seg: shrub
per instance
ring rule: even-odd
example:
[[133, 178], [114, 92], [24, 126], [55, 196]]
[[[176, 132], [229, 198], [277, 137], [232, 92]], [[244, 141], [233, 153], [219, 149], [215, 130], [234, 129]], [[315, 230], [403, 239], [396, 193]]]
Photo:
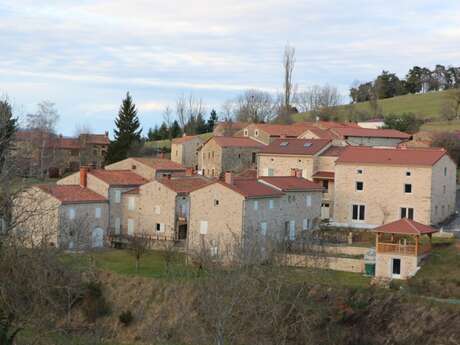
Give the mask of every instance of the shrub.
[[128, 326], [132, 323], [133, 319], [134, 319], [132, 314], [131, 311], [127, 310], [128, 311], [123, 311], [119, 316], [119, 320], [124, 326]]
[[93, 322], [98, 318], [109, 314], [109, 308], [107, 303], [103, 295], [103, 291], [99, 282], [92, 281], [87, 284], [82, 300], [82, 310], [85, 316], [88, 321]]

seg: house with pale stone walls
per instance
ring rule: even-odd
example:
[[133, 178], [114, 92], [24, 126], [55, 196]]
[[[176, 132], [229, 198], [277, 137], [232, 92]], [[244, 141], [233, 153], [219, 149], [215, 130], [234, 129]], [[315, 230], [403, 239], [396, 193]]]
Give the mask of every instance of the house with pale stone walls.
[[198, 171], [204, 176], [217, 178], [227, 171], [240, 172], [247, 169], [256, 167], [256, 155], [265, 145], [249, 138], [239, 137], [212, 137], [205, 142], [200, 148], [198, 156]]
[[335, 162], [335, 175], [334, 208], [333, 223], [338, 226], [373, 228], [403, 218], [408, 218], [423, 224], [437, 224], [445, 220], [455, 212], [456, 186], [456, 165], [444, 149], [377, 148], [348, 146], [343, 151]]
[[305, 123], [302, 122], [289, 125], [276, 124], [254, 123], [248, 125], [240, 131], [235, 134], [235, 136], [243, 137], [247, 137], [257, 141], [264, 144], [264, 145], [268, 145], [277, 139], [282, 138], [287, 138], [294, 139], [298, 137], [308, 129], [312, 127], [311, 123]]
[[410, 140], [411, 140], [412, 136], [406, 133], [392, 129], [378, 129], [354, 127], [344, 127], [340, 128], [333, 128], [329, 130], [347, 145], [360, 146], [396, 147], [401, 144]]
[[150, 157], [130, 157], [123, 160], [106, 166], [105, 170], [129, 170], [133, 172], [147, 180], [152, 180], [156, 178], [171, 175], [184, 175], [186, 170], [187, 169], [180, 164], [167, 159]]
[[198, 150], [200, 146], [204, 141], [200, 136], [196, 135], [197, 136], [185, 136], [178, 138], [173, 139], [171, 145], [171, 160], [185, 167], [191, 167], [195, 170], [199, 169], [198, 168]]
[[309, 231], [317, 226], [320, 214], [321, 186], [299, 176], [279, 177], [269, 177], [257, 179], [249, 178], [237, 178], [231, 173], [225, 173], [225, 181], [218, 181], [198, 189], [190, 193], [190, 231], [188, 236], [187, 245], [188, 250], [192, 252], [205, 249], [216, 255], [225, 255], [232, 252], [233, 248], [249, 246], [252, 240], [262, 240], [266, 239], [294, 241], [300, 237], [303, 231]]

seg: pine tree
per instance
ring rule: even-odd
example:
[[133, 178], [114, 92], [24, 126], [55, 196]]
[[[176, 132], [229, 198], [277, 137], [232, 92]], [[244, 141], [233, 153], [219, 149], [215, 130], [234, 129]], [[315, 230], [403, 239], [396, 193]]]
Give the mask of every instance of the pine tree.
[[182, 136], [182, 131], [180, 126], [177, 120], [175, 120], [172, 125], [170, 129], [170, 133], [172, 138], [176, 138]]
[[161, 139], [159, 135], [159, 129], [158, 125], [154, 125], [156, 126], [152, 129], [152, 128], [149, 129], [147, 137], [149, 141], [154, 141], [159, 140]]
[[136, 107], [129, 92], [127, 92], [126, 97], [122, 102], [118, 115], [118, 117], [115, 121], [116, 129], [114, 130], [115, 136], [115, 140], [110, 143], [106, 158], [106, 163], [113, 163], [124, 159], [128, 157], [128, 154], [131, 148], [135, 147], [140, 142], [142, 129], [141, 129]]
[[17, 119], [13, 117], [12, 108], [10, 103], [5, 99], [0, 101], [0, 174], [4, 164], [11, 150], [15, 134], [17, 130]]
[[217, 123], [218, 119], [217, 112], [213, 109], [211, 110], [210, 116], [207, 122], [207, 132], [213, 132], [215, 124]]
[[158, 132], [159, 134], [160, 140], [168, 139], [169, 137], [169, 130], [165, 122], [163, 122], [160, 127]]
[[206, 133], [208, 128], [206, 123], [201, 113], [199, 113], [196, 118], [195, 125], [195, 133], [193, 134], [199, 134]]

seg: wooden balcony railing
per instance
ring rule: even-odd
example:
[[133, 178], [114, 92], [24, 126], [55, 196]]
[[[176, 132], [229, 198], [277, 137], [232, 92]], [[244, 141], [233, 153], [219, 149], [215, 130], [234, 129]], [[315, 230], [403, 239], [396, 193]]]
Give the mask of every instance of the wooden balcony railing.
[[422, 255], [428, 253], [431, 249], [431, 243], [426, 243], [419, 245], [416, 252], [416, 245], [408, 245], [388, 243], [377, 243], [377, 252], [384, 253], [393, 253], [405, 255], [418, 255]]

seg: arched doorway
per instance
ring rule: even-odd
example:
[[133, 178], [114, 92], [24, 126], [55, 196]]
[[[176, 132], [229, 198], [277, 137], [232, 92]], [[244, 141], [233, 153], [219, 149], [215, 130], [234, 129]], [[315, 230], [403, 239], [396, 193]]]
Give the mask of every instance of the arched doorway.
[[104, 230], [100, 228], [95, 228], [92, 232], [92, 242], [91, 244], [92, 248], [102, 248], [104, 244], [103, 242], [104, 238]]

